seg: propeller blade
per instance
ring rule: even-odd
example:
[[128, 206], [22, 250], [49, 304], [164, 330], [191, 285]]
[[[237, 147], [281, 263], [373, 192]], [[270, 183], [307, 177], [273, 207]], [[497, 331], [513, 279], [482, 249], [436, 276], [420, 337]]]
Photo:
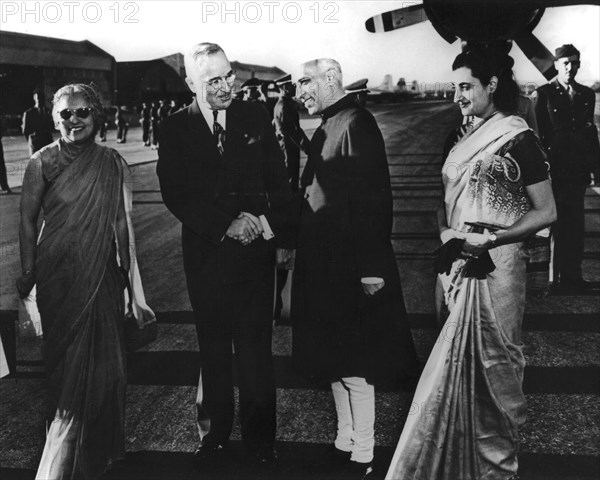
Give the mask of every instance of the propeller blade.
[[419, 4], [383, 13], [369, 18], [365, 23], [365, 27], [369, 32], [374, 33], [386, 32], [416, 24], [428, 20], [422, 5]]
[[519, 47], [535, 66], [544, 76], [548, 80], [550, 80], [556, 76], [557, 72], [554, 66], [554, 58], [551, 53], [533, 33], [528, 33], [515, 39], [515, 41]]

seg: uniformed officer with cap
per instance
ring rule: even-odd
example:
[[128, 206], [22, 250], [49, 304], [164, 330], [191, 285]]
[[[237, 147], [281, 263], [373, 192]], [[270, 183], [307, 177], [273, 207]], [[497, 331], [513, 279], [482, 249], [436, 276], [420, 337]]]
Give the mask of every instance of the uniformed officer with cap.
[[253, 102], [257, 103], [263, 106], [268, 113], [269, 111], [269, 115], [272, 119], [272, 116], [267, 105], [265, 96], [262, 90], [263, 82], [255, 77], [248, 80], [242, 84], [241, 89], [243, 93], [243, 101]]
[[279, 97], [274, 110], [274, 124], [281, 148], [284, 154], [291, 186], [294, 192], [298, 190], [299, 182], [299, 168], [300, 150], [308, 153], [309, 140], [300, 126], [299, 119], [299, 108], [298, 103], [294, 100], [295, 92], [295, 86], [292, 82], [290, 73], [275, 80], [280, 92]]
[[364, 78], [350, 84], [344, 87], [347, 94], [353, 95], [358, 103], [363, 106], [366, 106], [367, 98], [367, 94], [370, 92], [367, 88], [368, 79]]
[[[284, 155], [289, 181], [293, 192], [297, 192], [299, 187], [300, 157], [300, 150], [308, 154], [309, 140], [299, 123], [299, 104], [294, 100], [295, 92], [295, 86], [290, 79], [292, 75], [288, 74], [274, 80], [279, 89], [279, 98], [274, 108], [274, 118], [273, 122], [281, 149]], [[286, 283], [289, 271], [279, 266], [277, 274], [277, 290], [274, 317], [277, 321], [280, 317], [283, 304], [281, 295]]]
[[584, 248], [584, 198], [586, 189], [590, 182], [590, 173], [594, 173], [595, 182], [599, 182], [600, 166], [600, 147], [598, 140], [597, 128], [594, 123], [595, 94], [592, 90], [576, 82], [575, 77], [580, 66], [580, 53], [572, 44], [565, 44], [555, 50], [555, 66], [559, 75], [548, 84], [539, 87], [535, 94], [535, 108], [540, 136], [549, 156], [554, 193], [556, 199], [558, 219], [554, 229], [554, 284], [560, 283], [561, 290], [577, 290], [591, 288], [591, 284], [583, 279], [581, 266]]
[[258, 78], [253, 77], [246, 81], [242, 84], [241, 88], [244, 93], [244, 101], [260, 101], [262, 93], [260, 87], [262, 86], [262, 82]]

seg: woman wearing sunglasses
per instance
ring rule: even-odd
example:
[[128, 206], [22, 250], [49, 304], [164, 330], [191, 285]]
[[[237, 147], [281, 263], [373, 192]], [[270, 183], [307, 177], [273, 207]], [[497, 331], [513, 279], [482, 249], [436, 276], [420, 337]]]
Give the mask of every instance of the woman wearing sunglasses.
[[[62, 137], [31, 156], [23, 181], [20, 233], [22, 274], [16, 284], [21, 297], [27, 296], [35, 284], [37, 289], [37, 301], [42, 320], [47, 381], [47, 437], [36, 479], [96, 479], [116, 461], [124, 457], [125, 355], [122, 326], [124, 315], [123, 286], [130, 266], [129, 237], [123, 187], [128, 165], [115, 150], [98, 145], [94, 137], [103, 120], [103, 109], [93, 85], [73, 84], [58, 89], [53, 100], [53, 120]], [[37, 219], [41, 209], [44, 223], [38, 238]]]

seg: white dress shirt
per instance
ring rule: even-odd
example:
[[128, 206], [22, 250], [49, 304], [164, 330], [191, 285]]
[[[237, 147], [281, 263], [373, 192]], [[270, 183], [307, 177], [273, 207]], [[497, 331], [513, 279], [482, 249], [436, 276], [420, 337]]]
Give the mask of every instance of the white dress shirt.
[[[213, 111], [214, 111], [208, 103], [197, 100], [200, 109], [212, 133], [213, 129], [214, 120]], [[218, 110], [218, 114], [217, 121], [223, 128], [226, 132], [226, 110], [224, 109], [222, 110]]]

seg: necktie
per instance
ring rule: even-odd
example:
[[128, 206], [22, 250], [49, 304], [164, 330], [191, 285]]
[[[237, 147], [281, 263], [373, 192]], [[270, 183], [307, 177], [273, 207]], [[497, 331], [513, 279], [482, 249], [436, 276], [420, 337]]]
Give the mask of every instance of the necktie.
[[217, 120], [219, 111], [217, 110], [213, 110], [214, 123], [213, 124], [213, 135], [217, 141], [217, 145], [219, 152], [222, 157], [224, 151], [225, 131], [222, 126]]

